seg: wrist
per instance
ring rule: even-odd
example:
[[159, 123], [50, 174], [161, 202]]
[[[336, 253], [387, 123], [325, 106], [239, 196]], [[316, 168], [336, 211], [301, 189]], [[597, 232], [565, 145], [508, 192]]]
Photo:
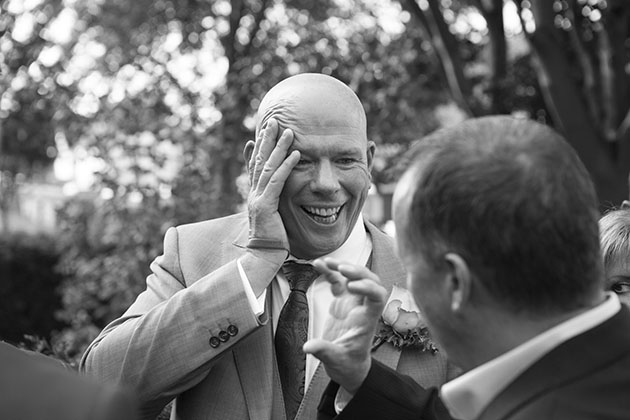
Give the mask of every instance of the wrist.
[[276, 249], [252, 249], [248, 248], [247, 251], [239, 260], [250, 284], [256, 296], [260, 296], [271, 282], [281, 268], [288, 255], [288, 251]]
[[340, 383], [340, 385], [350, 396], [354, 396], [357, 392], [366, 379], [371, 368], [371, 357], [369, 357], [363, 362], [359, 363], [354, 375], [349, 375], [348, 380], [343, 383]]

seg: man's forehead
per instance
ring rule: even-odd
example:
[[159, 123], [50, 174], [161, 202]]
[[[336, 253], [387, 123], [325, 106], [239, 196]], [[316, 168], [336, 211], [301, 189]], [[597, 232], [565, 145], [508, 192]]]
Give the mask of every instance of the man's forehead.
[[336, 129], [347, 127], [354, 127], [364, 130], [366, 125], [365, 112], [358, 98], [351, 89], [339, 81], [329, 76], [314, 74], [305, 74], [292, 77], [281, 82], [270, 90], [261, 102], [258, 112], [257, 128], [261, 127], [272, 117], [278, 120], [282, 128], [291, 128], [302, 127], [306, 130], [325, 130], [329, 127]]
[[341, 104], [322, 98], [307, 97], [302, 100], [298, 98], [291, 100], [284, 100], [269, 108], [260, 115], [261, 123], [263, 127], [271, 117], [277, 120], [281, 129], [289, 128], [304, 134], [333, 134], [337, 132], [349, 133], [360, 132], [365, 132], [366, 128], [365, 119], [362, 108], [358, 109], [351, 104], [345, 103]]
[[294, 135], [294, 141], [289, 150], [297, 150], [303, 153], [308, 153], [313, 154], [326, 152], [338, 154], [340, 153], [351, 154], [365, 153], [368, 145], [367, 140], [363, 140], [354, 133], [347, 133], [333, 132], [329, 134], [323, 134], [319, 132], [311, 135]]

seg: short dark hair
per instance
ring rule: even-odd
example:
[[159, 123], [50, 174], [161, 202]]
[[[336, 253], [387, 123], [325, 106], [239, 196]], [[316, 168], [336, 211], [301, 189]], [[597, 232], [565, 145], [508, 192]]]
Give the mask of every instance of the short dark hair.
[[598, 209], [596, 193], [589, 174], [573, 149], [560, 135], [548, 127], [532, 121], [502, 116], [492, 116], [468, 120], [456, 126], [436, 132], [421, 141], [412, 149], [416, 184], [412, 197], [406, 236], [435, 265], [443, 264], [443, 253], [456, 252], [466, 260], [475, 276], [481, 281], [497, 303], [513, 311], [544, 314], [570, 310], [585, 306], [597, 291], [603, 288], [602, 267], [598, 236]]

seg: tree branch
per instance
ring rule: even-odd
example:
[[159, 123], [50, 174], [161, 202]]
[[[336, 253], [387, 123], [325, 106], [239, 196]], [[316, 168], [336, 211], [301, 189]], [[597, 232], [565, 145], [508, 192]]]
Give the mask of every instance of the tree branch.
[[469, 81], [465, 76], [463, 70], [464, 64], [458, 52], [457, 42], [453, 35], [449, 30], [441, 11], [437, 0], [428, 0], [429, 7], [427, 11], [422, 10], [419, 6], [416, 0], [401, 0], [402, 7], [407, 10], [420, 21], [429, 35], [441, 66], [448, 86], [454, 101], [469, 115], [475, 115], [469, 102], [472, 90]]
[[590, 116], [594, 122], [599, 121], [601, 113], [599, 107], [600, 101], [596, 92], [595, 73], [591, 60], [583, 44], [578, 32], [578, 23], [575, 17], [574, 10], [578, 6], [575, 0], [570, 0], [569, 9], [566, 16], [571, 23], [571, 28], [568, 32], [570, 41], [581, 68], [583, 76], [583, 93], [585, 97], [585, 102]]
[[602, 125], [604, 138], [608, 141], [616, 141], [615, 127], [617, 118], [617, 113], [615, 97], [614, 74], [612, 68], [612, 61], [610, 41], [606, 32], [602, 30], [598, 34], [598, 50], [602, 97]]
[[228, 58], [229, 69], [233, 66], [236, 59], [236, 33], [239, 27], [243, 9], [243, 0], [231, 0], [231, 10], [229, 18], [229, 26], [230, 26], [228, 34], [221, 39], [224, 49], [227, 60]]
[[630, 65], [627, 54], [627, 41], [630, 36], [630, 2], [626, 0], [609, 0], [607, 8], [603, 10], [602, 18], [603, 28], [602, 32], [605, 32], [610, 48], [610, 59], [611, 85], [614, 86], [613, 92], [612, 105], [616, 113], [614, 118], [611, 118], [613, 126], [618, 125], [616, 132], [616, 137], [617, 141], [624, 141], [628, 142], [629, 138], [624, 136], [627, 132], [630, 121], [628, 115], [630, 115], [630, 79], [627, 74], [626, 66]]
[[261, 2], [260, 9], [254, 13], [254, 24], [250, 32], [249, 37], [249, 43], [245, 47], [243, 52], [243, 56], [248, 57], [252, 47], [252, 44], [260, 28], [261, 23], [265, 16], [266, 10], [269, 4], [269, 0], [262, 0]]
[[475, 3], [484, 17], [486, 21], [489, 33], [491, 56], [491, 64], [492, 74], [490, 75], [489, 88], [492, 104], [491, 113], [504, 113], [508, 111], [504, 108], [505, 101], [503, 100], [505, 79], [507, 74], [507, 48], [503, 18], [503, 0], [475, 0]]

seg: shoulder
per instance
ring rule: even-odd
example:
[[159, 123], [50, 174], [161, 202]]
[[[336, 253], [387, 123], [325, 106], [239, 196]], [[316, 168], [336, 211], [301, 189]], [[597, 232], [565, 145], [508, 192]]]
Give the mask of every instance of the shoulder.
[[402, 262], [396, 254], [393, 238], [368, 221], [364, 222], [372, 241], [372, 261], [371, 268], [379, 277], [386, 288], [390, 289], [394, 286], [405, 287], [406, 281], [406, 271]]
[[[618, 339], [616, 343], [605, 344], [605, 340], [598, 340], [591, 343], [579, 341], [580, 336], [565, 345], [560, 355], [564, 357], [564, 361], [551, 359], [554, 363], [546, 363], [547, 356], [527, 371], [520, 377], [490, 405], [487, 411], [495, 414], [513, 407], [509, 420], [521, 420], [533, 418], [550, 420], [558, 418], [562, 419], [583, 420], [594, 418], [616, 420], [626, 419], [630, 410], [630, 381], [630, 349], [628, 341], [629, 333], [620, 330], [619, 334], [612, 334]], [[532, 389], [536, 392], [518, 392], [524, 389]], [[559, 365], [564, 365], [564, 369], [557, 369]], [[494, 419], [495, 415], [483, 418]], [[578, 354], [571, 359], [571, 354]]]
[[248, 222], [247, 213], [242, 212], [219, 218], [213, 219], [192, 223], [180, 225], [176, 227], [177, 230], [180, 235], [192, 235], [217, 231], [233, 231], [235, 227], [247, 226]]
[[33, 420], [42, 419], [86, 420], [91, 419], [134, 419], [134, 408], [129, 396], [115, 389], [94, 382], [68, 368], [64, 368], [62, 363], [50, 357], [16, 348], [4, 343], [0, 343], [0, 369], [3, 373], [0, 378], [0, 418], [14, 418], [17, 414]]
[[364, 220], [364, 223], [368, 232], [374, 241], [382, 242], [383, 246], [394, 247], [394, 238], [387, 234], [387, 233], [371, 222], [367, 220]]
[[211, 247], [228, 241], [232, 241], [246, 233], [248, 228], [248, 218], [246, 213], [238, 213], [227, 216], [193, 223], [180, 225], [168, 229], [165, 236], [165, 243], [182, 245], [191, 244], [195, 244]]

